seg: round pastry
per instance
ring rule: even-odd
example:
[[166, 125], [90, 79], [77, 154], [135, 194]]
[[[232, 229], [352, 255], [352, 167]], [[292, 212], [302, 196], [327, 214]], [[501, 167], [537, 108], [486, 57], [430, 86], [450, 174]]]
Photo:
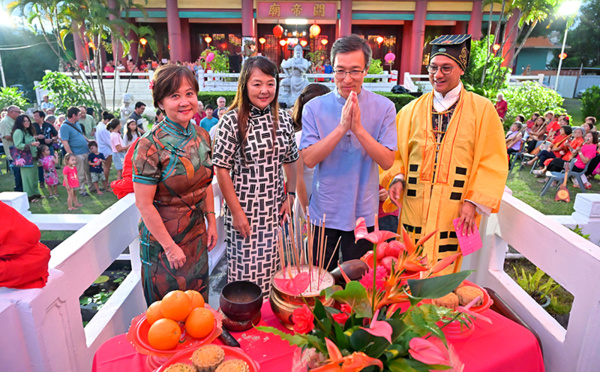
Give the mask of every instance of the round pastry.
[[198, 372], [214, 372], [218, 366], [222, 363], [225, 357], [225, 353], [223, 349], [216, 345], [206, 345], [201, 347], [194, 352], [191, 359]]
[[238, 359], [232, 359], [224, 362], [217, 368], [216, 372], [249, 372], [250, 370], [249, 366], [248, 365], [245, 361]]
[[471, 302], [471, 301], [479, 296], [479, 300], [472, 306], [474, 307], [482, 305], [484, 295], [482, 290], [478, 288], [471, 286], [463, 286], [456, 289], [456, 294], [458, 297], [460, 305], [464, 306]]
[[172, 365], [165, 369], [164, 372], [196, 372], [196, 370], [193, 366], [186, 364], [182, 363], [178, 363], [173, 365]]
[[458, 307], [459, 303], [459, 300], [456, 294], [452, 292], [451, 292], [446, 295], [442, 297], [435, 299], [432, 300], [432, 304], [443, 307], [449, 308], [454, 310]]

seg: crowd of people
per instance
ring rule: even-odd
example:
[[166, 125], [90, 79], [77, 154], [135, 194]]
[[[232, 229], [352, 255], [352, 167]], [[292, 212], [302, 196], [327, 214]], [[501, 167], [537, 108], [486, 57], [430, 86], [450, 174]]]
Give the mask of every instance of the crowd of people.
[[[355, 240], [354, 229], [357, 218], [364, 218], [369, 232], [379, 227], [395, 231], [402, 227], [416, 240], [433, 233], [423, 248], [428, 260], [435, 262], [451, 256], [460, 257], [442, 273], [458, 271], [461, 265], [458, 237], [475, 233], [481, 217], [498, 211], [508, 172], [507, 153], [536, 152], [534, 160], [564, 158], [567, 152], [584, 163], [595, 161], [588, 147], [598, 142], [593, 125], [572, 131], [564, 117], [540, 118], [534, 115], [528, 123], [521, 116], [505, 137], [501, 121], [491, 101], [465, 89], [461, 81], [470, 59], [470, 35], [447, 35], [433, 40], [428, 73], [433, 90], [405, 106], [398, 113], [390, 100], [362, 88], [373, 54], [366, 40], [354, 35], [339, 39], [332, 45], [331, 58], [335, 87], [332, 91], [318, 82], [307, 85], [292, 108], [282, 109], [278, 103], [280, 79], [277, 64], [262, 56], [247, 57], [242, 67], [235, 98], [228, 107], [224, 97], [219, 97], [215, 105], [198, 101], [199, 86], [192, 67], [170, 63], [156, 69], [151, 86], [157, 121], [151, 128], [139, 127], [145, 104], [139, 102], [131, 118], [122, 121], [105, 111], [97, 125], [85, 123], [95, 114], [84, 107], [69, 107], [61, 124], [50, 107], [36, 112], [33, 123], [18, 107], [10, 106], [0, 124], [5, 147], [12, 145], [36, 158], [41, 154], [42, 174], [14, 164], [16, 186], [22, 187], [34, 201], [39, 196], [38, 181], [56, 185], [58, 178], [52, 171], [59, 159], [52, 151], [64, 150], [63, 183], [69, 192], [69, 208], [78, 208], [80, 197], [107, 189], [111, 164], [131, 184], [141, 216], [140, 233], [143, 288], [146, 300], [150, 304], [174, 289], [194, 289], [208, 297], [208, 252], [216, 245], [217, 235], [212, 180], [214, 176], [225, 201], [223, 208], [228, 280], [249, 280], [259, 285], [267, 296], [278, 265], [277, 232], [283, 222], [309, 215], [317, 238], [325, 242], [323, 263], [331, 262], [331, 270], [341, 261], [359, 258], [373, 247], [367, 240]], [[319, 242], [313, 242], [315, 261]], [[551, 148], [542, 148], [547, 141], [553, 144]]]
[[[573, 126], [568, 114], [555, 114], [551, 110], [542, 115], [536, 111], [527, 121], [523, 115], [518, 115], [506, 135], [505, 139], [508, 155], [513, 158], [511, 164], [519, 157], [526, 164], [535, 168], [531, 172], [538, 177], [541, 177], [540, 182], [544, 184], [551, 175], [546, 172], [561, 172], [567, 165], [571, 172], [579, 173], [583, 172], [582, 179], [586, 189], [592, 188], [591, 181], [600, 171], [600, 147], [598, 147], [598, 134], [596, 126], [596, 118], [592, 116], [585, 118], [585, 122], [579, 126]], [[573, 179], [573, 187], [580, 187], [575, 179]]]
[[[122, 178], [123, 161], [127, 151], [147, 129], [144, 124], [148, 121], [142, 116], [146, 106], [143, 102], [136, 102], [135, 109], [128, 119], [119, 119], [109, 112], [102, 112], [96, 119], [94, 109], [83, 106], [69, 108], [64, 112], [56, 112], [55, 106], [45, 94], [39, 109], [26, 112], [17, 106], [11, 105], [0, 112], [0, 134], [4, 151], [14, 178], [14, 191], [26, 192], [30, 202], [36, 203], [45, 198], [54, 199], [59, 197], [58, 188], [61, 178], [67, 191], [68, 210], [76, 210], [82, 205], [83, 197], [89, 196], [91, 192], [102, 195], [105, 190], [110, 191], [110, 172], [112, 166], [117, 172], [117, 180]], [[217, 122], [213, 115], [213, 106], [209, 104], [206, 109], [200, 108], [192, 121], [210, 131]], [[159, 123], [164, 119], [164, 112], [157, 109], [154, 122]], [[215, 106], [225, 106], [225, 99], [220, 96]], [[48, 192], [44, 197], [41, 190], [47, 188]], [[210, 112], [210, 119], [202, 122], [207, 116]]]

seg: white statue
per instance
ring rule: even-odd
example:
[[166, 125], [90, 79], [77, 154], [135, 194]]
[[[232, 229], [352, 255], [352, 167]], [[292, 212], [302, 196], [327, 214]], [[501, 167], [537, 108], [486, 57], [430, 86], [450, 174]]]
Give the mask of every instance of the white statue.
[[281, 88], [279, 96], [279, 102], [283, 102], [287, 104], [288, 107], [293, 106], [297, 98], [309, 83], [309, 82], [305, 75], [311, 66], [311, 62], [303, 58], [303, 53], [302, 48], [298, 43], [294, 48], [294, 53], [293, 57], [283, 61], [281, 65], [285, 77], [282, 80], [280, 84]]
[[122, 125], [125, 125], [127, 119], [130, 117], [134, 110], [131, 106], [131, 105], [134, 100], [134, 98], [132, 94], [126, 93], [123, 96], [122, 101], [122, 105], [120, 109], [120, 118]]

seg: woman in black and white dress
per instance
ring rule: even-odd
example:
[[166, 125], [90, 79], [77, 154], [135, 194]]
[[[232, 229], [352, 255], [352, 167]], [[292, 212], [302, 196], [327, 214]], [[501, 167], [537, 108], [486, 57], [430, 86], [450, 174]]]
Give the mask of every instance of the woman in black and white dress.
[[294, 137], [293, 126], [289, 115], [278, 107], [279, 78], [277, 66], [264, 56], [247, 58], [240, 75], [236, 97], [229, 110], [221, 119], [213, 147], [213, 159], [219, 186], [226, 200], [225, 221], [228, 267], [228, 281], [247, 280], [256, 283], [262, 288], [264, 296], [268, 296], [270, 289], [270, 280], [277, 270], [279, 262], [276, 245], [277, 231], [283, 218], [289, 218], [289, 207], [294, 204], [296, 177], [295, 163], [298, 158], [298, 152]]

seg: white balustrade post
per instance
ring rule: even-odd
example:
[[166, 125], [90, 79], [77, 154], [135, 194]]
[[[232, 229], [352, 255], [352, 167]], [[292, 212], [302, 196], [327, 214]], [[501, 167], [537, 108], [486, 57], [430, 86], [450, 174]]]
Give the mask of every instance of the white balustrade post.
[[21, 214], [26, 217], [32, 216], [29, 210], [30, 205], [26, 193], [22, 192], [2, 192], [0, 195], [0, 201], [1, 201], [10, 206], [16, 210]]

